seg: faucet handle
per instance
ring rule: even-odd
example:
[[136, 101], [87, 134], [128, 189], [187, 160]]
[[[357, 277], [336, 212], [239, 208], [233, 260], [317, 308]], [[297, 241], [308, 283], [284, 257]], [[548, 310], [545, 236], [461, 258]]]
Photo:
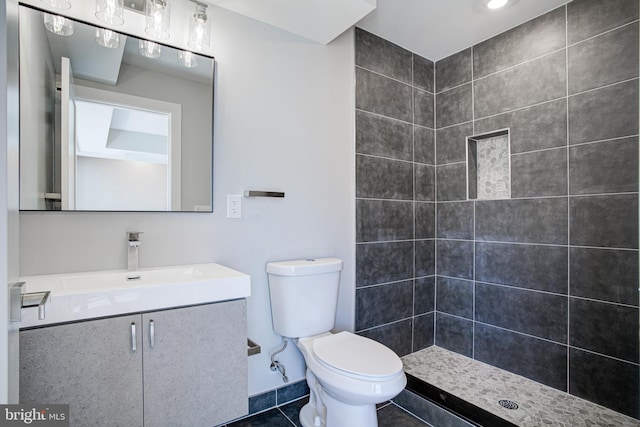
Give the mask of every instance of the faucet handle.
[[141, 232], [136, 232], [138, 231], [134, 232], [127, 232], [127, 240], [130, 242], [139, 242], [140, 240], [140, 235], [145, 233]]

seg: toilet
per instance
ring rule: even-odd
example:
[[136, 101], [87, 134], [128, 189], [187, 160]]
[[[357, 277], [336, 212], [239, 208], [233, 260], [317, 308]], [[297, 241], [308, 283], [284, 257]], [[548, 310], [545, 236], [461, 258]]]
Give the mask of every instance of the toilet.
[[332, 333], [335, 322], [340, 275], [343, 265], [342, 260], [335, 258], [319, 258], [268, 263], [266, 268], [268, 275], [274, 331], [283, 337], [293, 339], [304, 357], [307, 366], [306, 379], [310, 389], [310, 401], [300, 411], [300, 421], [304, 427], [377, 427], [376, 404], [393, 398], [405, 388], [406, 380], [401, 360], [392, 350], [373, 340], [347, 332]]

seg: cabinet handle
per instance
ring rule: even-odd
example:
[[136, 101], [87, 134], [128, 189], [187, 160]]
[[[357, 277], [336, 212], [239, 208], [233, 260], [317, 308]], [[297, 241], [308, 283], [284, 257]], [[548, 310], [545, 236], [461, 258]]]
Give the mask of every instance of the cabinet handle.
[[150, 342], [150, 347], [153, 348], [155, 344], [155, 324], [153, 320], [150, 320], [149, 322]]
[[131, 351], [134, 352], [135, 352], [137, 348], [136, 343], [137, 340], [136, 335], [136, 324], [132, 322], [131, 325]]

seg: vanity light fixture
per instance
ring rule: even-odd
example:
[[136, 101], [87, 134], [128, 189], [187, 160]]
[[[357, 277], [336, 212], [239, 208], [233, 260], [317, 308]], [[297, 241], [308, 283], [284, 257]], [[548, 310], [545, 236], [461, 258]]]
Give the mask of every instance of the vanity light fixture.
[[96, 10], [95, 14], [96, 18], [105, 23], [111, 25], [121, 25], [125, 22], [123, 17], [124, 11], [123, 0], [96, 0]]
[[195, 11], [190, 18], [189, 27], [189, 36], [188, 45], [192, 50], [201, 51], [205, 47], [209, 47], [210, 39], [210, 20], [207, 14], [207, 4], [201, 2], [196, 0], [191, 0], [196, 6]]
[[61, 16], [44, 13], [44, 24], [46, 29], [51, 32], [57, 35], [64, 36], [70, 36], [74, 33], [74, 28], [73, 21]]
[[161, 55], [161, 46], [157, 43], [151, 41], [145, 40], [139, 40], [139, 51], [142, 56], [153, 59], [159, 58]]
[[168, 39], [170, 36], [169, 30], [170, 26], [170, 5], [169, 0], [146, 0], [145, 7], [146, 23], [145, 30], [147, 34], [157, 39]]
[[114, 49], [120, 47], [120, 35], [117, 33], [111, 30], [100, 28], [96, 29], [96, 34], [95, 39], [98, 44], [106, 48], [112, 48]]
[[497, 9], [501, 8], [507, 4], [509, 0], [490, 0], [486, 2], [486, 4], [487, 8], [492, 9]]
[[71, 3], [67, 0], [41, 0], [42, 3], [53, 8], [57, 9], [61, 9], [63, 10], [71, 8]]
[[182, 65], [187, 68], [192, 68], [197, 67], [198, 64], [196, 55], [189, 51], [179, 51], [178, 54], [178, 59], [181, 65]]

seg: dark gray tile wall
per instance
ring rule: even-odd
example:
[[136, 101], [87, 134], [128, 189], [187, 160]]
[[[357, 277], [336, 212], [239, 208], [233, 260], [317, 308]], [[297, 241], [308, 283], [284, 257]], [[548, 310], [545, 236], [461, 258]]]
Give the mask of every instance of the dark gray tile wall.
[[438, 311], [441, 312], [469, 319], [473, 319], [473, 299], [474, 285], [472, 281], [468, 280], [462, 280], [445, 277], [437, 277], [437, 295]]
[[445, 165], [451, 163], [462, 162], [466, 161], [466, 150], [465, 137], [473, 134], [473, 123], [469, 122], [441, 129], [436, 132], [438, 142], [436, 154], [437, 165]]
[[534, 152], [522, 153], [511, 158], [511, 164], [513, 169], [520, 172], [512, 176], [511, 189], [511, 194], [513, 198], [517, 198], [537, 196], [558, 196], [567, 194], [567, 152], [566, 148], [558, 148]]
[[459, 353], [468, 357], [473, 357], [474, 345], [474, 321], [467, 319], [439, 312], [436, 312], [436, 335], [435, 342], [437, 346]]
[[638, 19], [639, 9], [639, 5], [637, 1], [633, 0], [582, 0], [570, 2], [567, 6], [568, 40], [568, 44], [574, 44], [589, 38], [634, 21]]
[[434, 345], [435, 292], [435, 247], [436, 201], [434, 63], [363, 30], [356, 29], [356, 282], [356, 332], [382, 342], [401, 356]]
[[531, 289], [561, 294], [567, 294], [568, 284], [568, 273], [567, 269], [568, 253], [566, 247], [558, 246], [481, 242], [477, 241], [475, 247], [475, 279], [480, 282], [509, 285], [519, 288]]
[[633, 192], [638, 192], [638, 170], [635, 163], [638, 156], [638, 137], [631, 137], [591, 144], [583, 144], [569, 147], [570, 169], [569, 181], [571, 185], [569, 190], [572, 195]]
[[413, 116], [412, 99], [412, 87], [409, 85], [373, 72], [363, 68], [356, 68], [356, 108], [365, 111], [408, 122], [412, 121]]
[[566, 93], [566, 56], [564, 51], [559, 51], [474, 81], [473, 87], [474, 99], [474, 117], [481, 118], [560, 98]]
[[638, 23], [636, 22], [569, 47], [568, 51], [569, 87], [569, 93], [573, 94], [638, 77]]
[[499, 35], [473, 46], [473, 66], [474, 78], [480, 78], [545, 55], [565, 47], [565, 17], [564, 8], [559, 8], [523, 24]]
[[640, 400], [630, 398], [630, 396], [636, 396], [639, 384], [640, 372], [638, 365], [629, 363], [621, 363], [611, 358], [575, 348], [570, 348], [570, 359], [572, 363], [569, 382], [570, 386], [570, 393], [582, 398], [593, 401], [622, 413], [637, 413], [640, 409]]
[[[511, 141], [511, 153], [514, 154], [567, 146], [567, 102], [565, 98], [553, 101], [485, 118], [478, 119], [473, 122], [475, 133], [479, 134], [498, 129], [509, 128]], [[438, 134], [442, 131], [438, 130]]]
[[568, 109], [569, 129], [569, 141], [570, 145], [623, 137], [638, 134], [638, 78], [629, 81], [570, 96]]
[[[640, 419], [639, 355], [638, 168], [639, 41], [638, 2], [634, 0], [576, 0], [484, 42], [436, 62], [436, 167], [436, 257], [435, 344], [593, 401]], [[511, 141], [511, 200], [466, 201], [466, 136], [509, 128]]]
[[531, 379], [560, 390], [567, 391], [567, 347], [564, 345], [523, 334], [481, 323], [475, 322], [474, 345], [474, 358], [481, 361]]
[[413, 281], [404, 281], [382, 285], [360, 288], [356, 294], [356, 310], [359, 314], [356, 320], [356, 329], [359, 330], [367, 329], [378, 325], [381, 323], [389, 323], [412, 317], [413, 313], [413, 295], [414, 289]]
[[[402, 355], [435, 344], [595, 402], [640, 419], [638, 254], [639, 13], [637, 0], [576, 0], [497, 36], [434, 63], [357, 29], [356, 50], [372, 50], [356, 55], [357, 231], [357, 321], [360, 333], [383, 342]], [[466, 201], [466, 136], [509, 128], [511, 141], [511, 200]], [[409, 301], [409, 285], [413, 284], [411, 314], [402, 301]], [[407, 58], [412, 58], [412, 72], [407, 71]], [[380, 310], [380, 299], [389, 310]]]
[[438, 127], [445, 127], [472, 120], [472, 105], [465, 101], [471, 97], [472, 92], [472, 88], [471, 84], [465, 84], [437, 94], [436, 113], [436, 119]]

